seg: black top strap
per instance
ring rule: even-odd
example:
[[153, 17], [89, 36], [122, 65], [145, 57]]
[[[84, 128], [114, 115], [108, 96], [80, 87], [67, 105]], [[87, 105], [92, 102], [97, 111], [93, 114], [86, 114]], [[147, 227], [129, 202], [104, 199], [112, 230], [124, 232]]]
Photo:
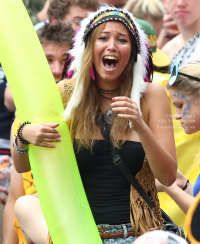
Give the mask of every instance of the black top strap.
[[123, 162], [121, 157], [118, 154], [114, 148], [112, 146], [111, 151], [111, 156], [112, 154], [114, 164], [118, 166], [122, 172], [126, 177], [135, 189], [142, 197], [147, 203], [148, 204], [150, 208], [152, 208], [154, 207], [154, 203], [153, 203], [148, 195], [144, 190], [140, 184], [138, 182], [133, 175], [128, 169]]

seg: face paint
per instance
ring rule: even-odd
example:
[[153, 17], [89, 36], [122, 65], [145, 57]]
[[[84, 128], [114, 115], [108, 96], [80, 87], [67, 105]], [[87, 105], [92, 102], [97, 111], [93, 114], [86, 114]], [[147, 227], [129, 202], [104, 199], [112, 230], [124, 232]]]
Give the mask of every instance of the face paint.
[[192, 101], [189, 99], [185, 101], [187, 102], [187, 107], [184, 109], [183, 116], [184, 117], [188, 116], [190, 114], [191, 104], [192, 106]]
[[192, 103], [191, 99], [190, 99], [183, 94], [181, 93], [177, 93], [173, 95], [173, 96], [178, 98], [181, 99], [185, 100], [187, 104], [187, 105], [183, 112], [182, 116], [185, 117], [189, 115], [190, 114], [190, 110], [192, 105]]
[[[182, 92], [177, 92], [172, 89], [169, 89], [169, 92], [171, 100], [176, 109], [175, 119], [180, 121], [181, 127], [183, 127], [184, 130], [186, 134], [192, 134], [197, 132], [200, 131], [200, 119], [199, 106], [199, 102], [196, 102], [196, 101], [193, 96], [191, 96]], [[200, 101], [200, 98], [198, 97], [199, 100], [197, 101]]]
[[99, 40], [98, 42], [97, 40], [94, 45], [97, 46], [101, 45], [100, 44]]
[[128, 44], [124, 44], [124, 48], [125, 47], [130, 49], [130, 45]]

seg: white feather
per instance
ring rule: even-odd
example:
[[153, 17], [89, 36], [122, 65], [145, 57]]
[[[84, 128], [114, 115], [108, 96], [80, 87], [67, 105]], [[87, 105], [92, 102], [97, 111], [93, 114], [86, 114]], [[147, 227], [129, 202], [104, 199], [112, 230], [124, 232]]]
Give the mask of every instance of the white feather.
[[146, 90], [146, 83], [144, 81], [143, 73], [144, 73], [143, 69], [144, 69], [143, 63], [141, 55], [138, 54], [137, 57], [137, 61], [134, 66], [133, 71], [133, 84], [131, 94], [131, 98], [137, 105], [141, 116], [142, 114], [140, 106], [140, 99], [142, 95]]
[[[67, 122], [70, 119], [73, 112], [77, 107], [80, 103], [82, 99], [84, 82], [83, 80], [80, 80], [80, 72], [78, 72], [73, 75], [72, 79], [76, 79], [76, 81], [74, 91], [66, 108], [64, 112], [64, 118]], [[82, 61], [83, 55], [85, 48], [85, 44], [83, 44], [79, 49], [79, 55], [75, 57], [75, 61], [76, 67], [75, 65], [76, 70], [81, 70], [82, 65]], [[70, 68], [71, 70], [71, 65]]]

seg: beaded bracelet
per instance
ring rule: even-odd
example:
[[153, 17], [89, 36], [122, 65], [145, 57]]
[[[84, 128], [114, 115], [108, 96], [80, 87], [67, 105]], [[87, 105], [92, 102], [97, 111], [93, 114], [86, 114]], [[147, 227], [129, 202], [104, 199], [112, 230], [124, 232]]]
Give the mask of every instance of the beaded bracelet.
[[13, 145], [18, 153], [24, 154], [28, 152], [28, 146], [27, 148], [21, 149], [17, 146], [17, 141], [16, 143], [17, 137], [16, 135], [14, 141]]
[[22, 138], [22, 129], [23, 129], [25, 125], [30, 124], [32, 123], [28, 121], [25, 121], [25, 122], [21, 124], [17, 131], [17, 136], [18, 138], [21, 143], [26, 145], [30, 144], [30, 143]]
[[187, 189], [185, 188], [187, 188], [189, 184], [189, 180], [187, 179], [185, 186], [182, 188], [183, 191]]

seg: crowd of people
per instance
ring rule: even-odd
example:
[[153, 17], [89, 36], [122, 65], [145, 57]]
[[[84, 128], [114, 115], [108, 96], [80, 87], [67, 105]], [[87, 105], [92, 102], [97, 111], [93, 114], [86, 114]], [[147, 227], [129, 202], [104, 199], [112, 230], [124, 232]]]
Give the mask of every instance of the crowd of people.
[[[171, 223], [180, 230], [188, 231], [185, 227], [185, 217], [190, 208], [200, 209], [198, 203], [193, 204], [199, 196], [200, 186], [199, 166], [200, 148], [200, 68], [200, 14], [198, 10], [200, 0], [49, 0], [45, 1], [36, 1], [35, 5], [41, 4], [33, 19], [38, 37], [61, 96], [64, 108], [64, 117], [68, 126], [81, 178], [93, 216], [103, 243], [123, 244], [136, 243], [141, 244], [154, 243], [200, 243], [198, 231], [192, 237], [166, 231], [163, 212], [172, 219]], [[0, 186], [0, 191], [5, 194], [0, 196], [1, 204], [5, 205], [2, 220], [2, 244], [51, 244], [52, 240], [40, 204], [28, 155], [28, 145], [32, 144], [39, 147], [54, 148], [63, 138], [57, 131], [58, 123], [32, 123], [21, 121], [17, 114], [15, 103], [2, 66], [0, 66], [1, 109], [0, 114], [0, 179], [3, 183], [5, 168], [10, 170], [10, 187]], [[192, 211], [191, 220], [195, 217], [193, 228], [198, 229], [200, 216], [198, 211]], [[31, 1], [23, 1], [30, 13]], [[138, 188], [130, 179], [130, 175], [143, 189]], [[120, 166], [114, 161], [116, 157], [120, 159]], [[125, 168], [126, 174], [121, 168]]]

